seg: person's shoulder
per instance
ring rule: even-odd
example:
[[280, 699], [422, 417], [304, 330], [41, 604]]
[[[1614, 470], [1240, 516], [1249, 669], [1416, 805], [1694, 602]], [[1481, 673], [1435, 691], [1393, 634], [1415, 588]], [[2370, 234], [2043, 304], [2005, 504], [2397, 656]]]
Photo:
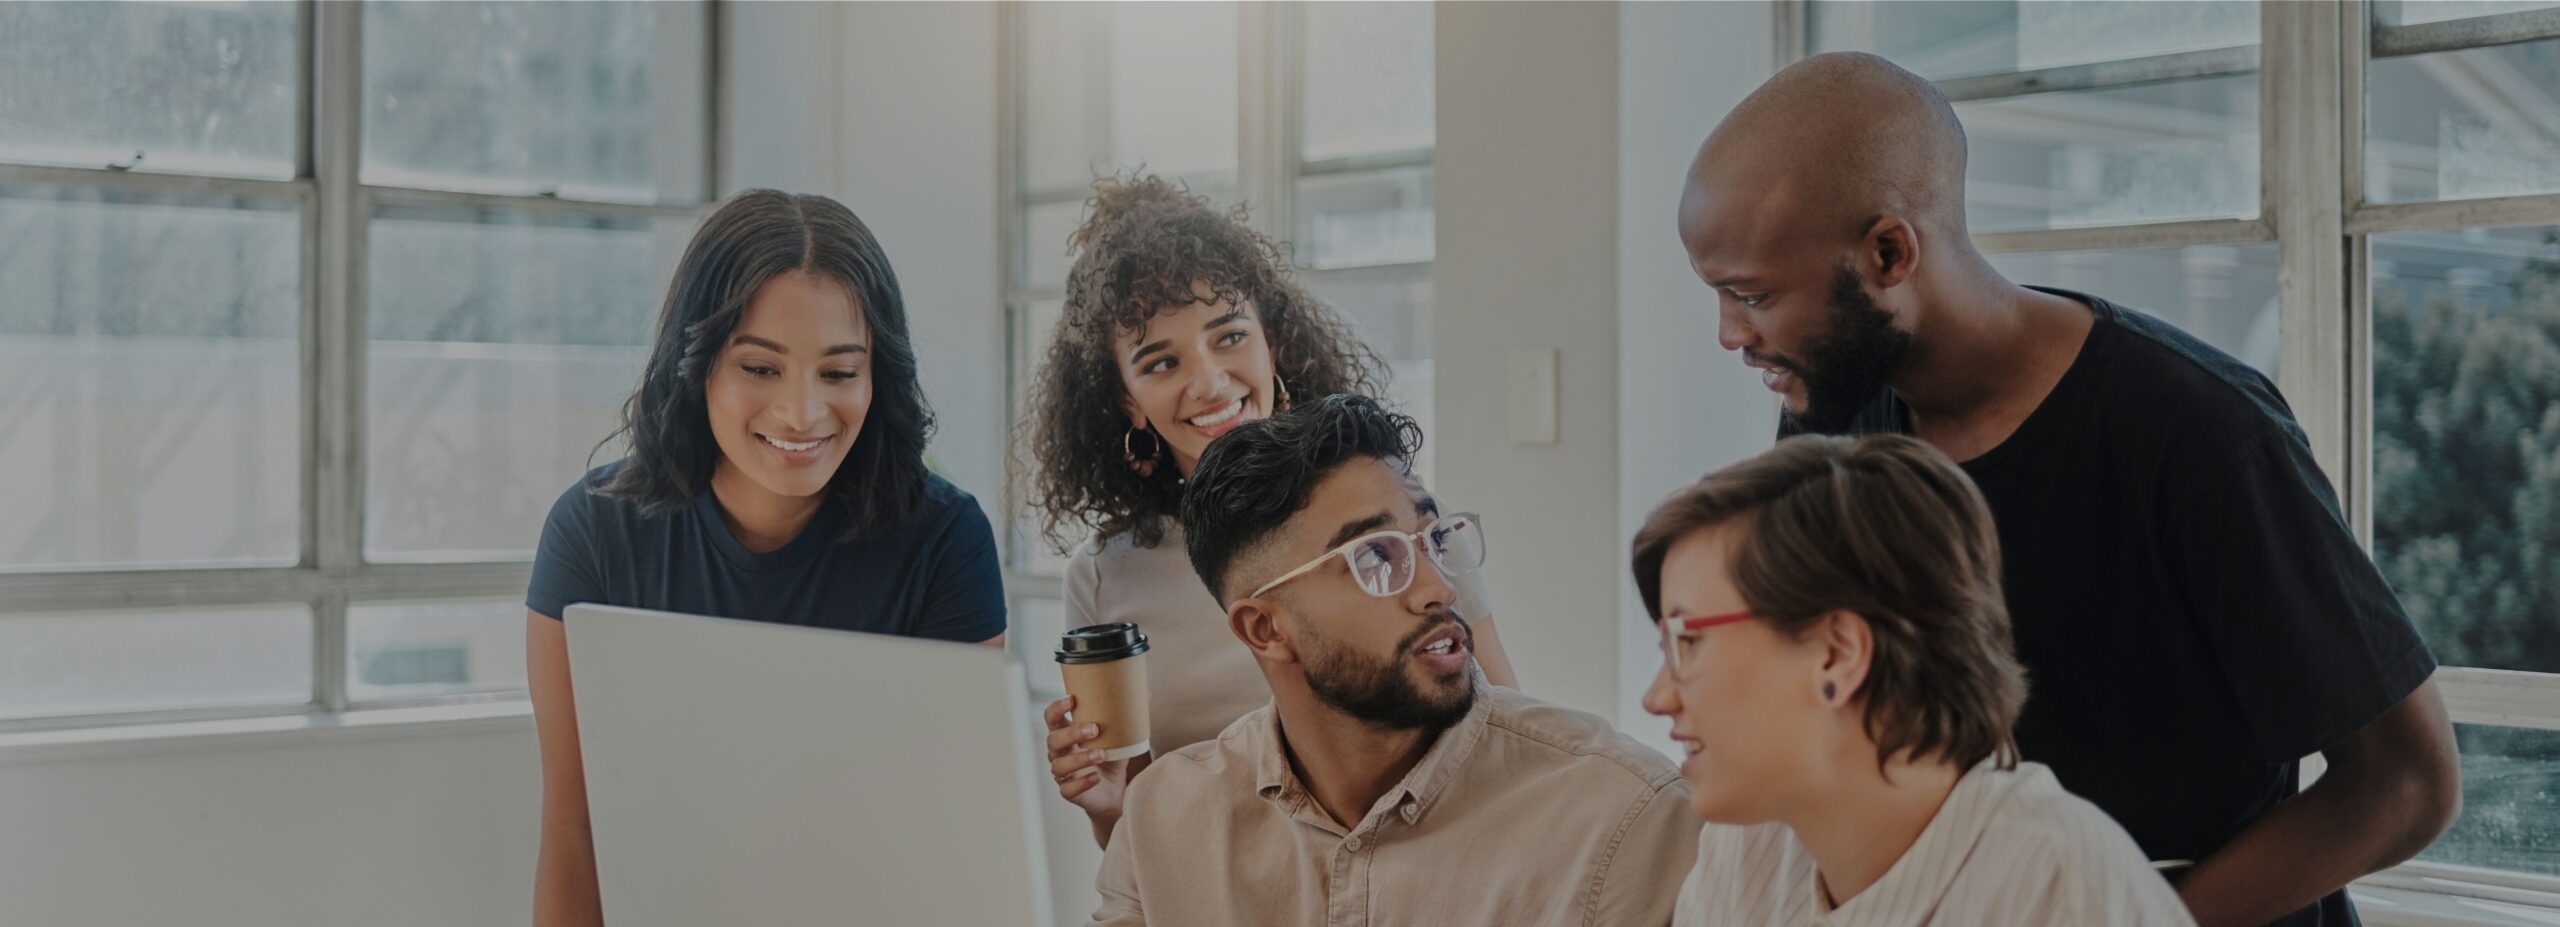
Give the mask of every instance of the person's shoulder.
[[1534, 750], [1546, 753], [1551, 762], [1642, 785], [1648, 793], [1679, 781], [1678, 770], [1667, 757], [1620, 731], [1599, 715], [1549, 703], [1507, 687], [1480, 686], [1478, 697], [1488, 701], [1487, 723], [1490, 733], [1528, 745]]
[[940, 521], [963, 512], [983, 513], [974, 495], [936, 472], [928, 471], [924, 476], [918, 520]]
[[885, 529], [885, 537], [894, 539], [899, 546], [911, 546], [979, 534], [992, 535], [992, 523], [974, 495], [938, 473], [927, 471], [918, 490], [918, 502], [904, 517]]
[[1270, 727], [1273, 708], [1267, 703], [1232, 722], [1218, 737], [1189, 745], [1157, 757], [1141, 775], [1132, 780], [1126, 803], [1133, 812], [1143, 803], [1150, 807], [1187, 806], [1207, 795], [1252, 791], [1256, 777], [1262, 740], [1257, 733]]
[[2012, 770], [1982, 769], [1970, 775], [1991, 775], [1992, 808], [1966, 867], [1983, 871], [1984, 876], [1970, 880], [1977, 892], [2013, 897], [2034, 888], [2053, 891], [2042, 904], [2049, 915], [2074, 922], [2140, 925], [2189, 925], [2193, 923], [2172, 887], [2163, 879], [2128, 833], [2110, 816], [2094, 804], [2065, 790], [2046, 766], [2022, 761]]
[[630, 500], [606, 494], [601, 490], [626, 468], [627, 460], [618, 459], [589, 470], [564, 489], [555, 500], [548, 517], [550, 524], [561, 526], [571, 523], [583, 526], [606, 520], [619, 520], [637, 515], [639, 507]]
[[1192, 575], [1180, 527], [1168, 524], [1161, 539], [1153, 545], [1142, 544], [1133, 532], [1122, 532], [1107, 539], [1096, 538], [1078, 544], [1070, 557], [1070, 564], [1105, 578], [1133, 574], [1143, 581], [1152, 581], [1169, 570], [1187, 578]]
[[2141, 409], [2166, 426], [2220, 445], [2233, 438], [2281, 435], [2301, 436], [2299, 426], [2274, 382], [2264, 373], [2195, 336], [2142, 310], [2087, 296], [2105, 324], [2113, 325], [2101, 362], [2104, 390], [2128, 407]]
[[2115, 820], [2095, 804], [2066, 790], [2045, 765], [2022, 761], [2011, 770], [1983, 769], [1972, 774], [1994, 776], [1992, 809], [1984, 829], [1984, 841], [2011, 848], [2019, 862], [2029, 861], [2089, 883], [2131, 872], [2148, 876], [2152, 871], [2137, 845]]

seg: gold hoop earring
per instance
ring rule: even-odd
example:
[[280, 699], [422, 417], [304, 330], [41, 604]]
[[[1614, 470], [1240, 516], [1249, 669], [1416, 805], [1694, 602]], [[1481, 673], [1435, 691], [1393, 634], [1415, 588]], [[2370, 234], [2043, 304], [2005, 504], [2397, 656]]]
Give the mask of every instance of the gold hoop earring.
[[[1131, 428], [1124, 435], [1124, 458], [1131, 469], [1143, 478], [1150, 478], [1155, 474], [1164, 451], [1163, 440], [1150, 427], [1146, 429]], [[1134, 439], [1143, 432], [1150, 439], [1150, 452], [1142, 457], [1134, 452]]]

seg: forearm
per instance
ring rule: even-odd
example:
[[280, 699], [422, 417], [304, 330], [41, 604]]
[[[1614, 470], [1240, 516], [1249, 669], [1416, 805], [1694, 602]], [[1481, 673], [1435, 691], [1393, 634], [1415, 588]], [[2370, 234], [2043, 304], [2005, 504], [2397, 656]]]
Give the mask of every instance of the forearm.
[[2334, 774], [2263, 816], [2217, 853], [2199, 863], [2179, 884], [2179, 894], [2201, 927], [2256, 927], [2312, 904], [2356, 879], [2407, 860], [2431, 840], [2438, 828], [2429, 825], [2425, 797], [2402, 790], [2348, 781]]
[[541, 836], [534, 893], [534, 927], [601, 927], [603, 922], [590, 829], [586, 825], [563, 822], [546, 822]]

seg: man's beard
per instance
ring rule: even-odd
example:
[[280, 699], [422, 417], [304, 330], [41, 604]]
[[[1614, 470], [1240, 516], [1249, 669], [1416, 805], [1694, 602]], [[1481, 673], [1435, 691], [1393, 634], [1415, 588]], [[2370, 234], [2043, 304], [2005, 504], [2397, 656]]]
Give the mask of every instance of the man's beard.
[[1907, 362], [1913, 343], [1912, 335], [1893, 326], [1893, 316], [1878, 305], [1850, 269], [1843, 267], [1837, 272], [1823, 332], [1806, 347], [1800, 360], [1768, 356], [1755, 358], [1792, 374], [1804, 387], [1807, 407], [1801, 412], [1789, 411], [1789, 417], [1800, 430], [1818, 433], [1846, 432], [1860, 412], [1868, 408]]
[[[1444, 731], [1463, 719], [1471, 708], [1475, 696], [1472, 632], [1463, 619], [1444, 611], [1400, 641], [1393, 657], [1378, 659], [1326, 638], [1303, 623], [1300, 644], [1306, 655], [1306, 681], [1322, 702], [1365, 723], [1392, 730]], [[1439, 630], [1444, 622], [1457, 624], [1470, 657], [1470, 671], [1460, 674], [1455, 684], [1426, 688], [1415, 683], [1405, 667], [1414, 646], [1425, 636]]]

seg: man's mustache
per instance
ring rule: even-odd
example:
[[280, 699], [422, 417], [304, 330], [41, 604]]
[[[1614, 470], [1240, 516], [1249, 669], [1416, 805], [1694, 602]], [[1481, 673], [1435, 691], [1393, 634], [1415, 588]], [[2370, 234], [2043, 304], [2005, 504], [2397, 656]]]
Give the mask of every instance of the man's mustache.
[[1397, 650], [1400, 658], [1409, 658], [1415, 644], [1425, 637], [1437, 632], [1443, 625], [1454, 624], [1459, 628], [1462, 643], [1470, 653], [1474, 651], [1472, 629], [1465, 619], [1452, 610], [1442, 609], [1431, 614], [1430, 620], [1400, 640]]

